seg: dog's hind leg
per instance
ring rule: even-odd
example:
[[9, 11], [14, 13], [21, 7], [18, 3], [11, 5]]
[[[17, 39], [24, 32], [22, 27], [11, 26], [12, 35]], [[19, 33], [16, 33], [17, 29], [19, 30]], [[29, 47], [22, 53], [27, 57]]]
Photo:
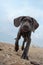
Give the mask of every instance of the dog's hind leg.
[[26, 41], [26, 39], [24, 39], [21, 49], [24, 50], [24, 46]]

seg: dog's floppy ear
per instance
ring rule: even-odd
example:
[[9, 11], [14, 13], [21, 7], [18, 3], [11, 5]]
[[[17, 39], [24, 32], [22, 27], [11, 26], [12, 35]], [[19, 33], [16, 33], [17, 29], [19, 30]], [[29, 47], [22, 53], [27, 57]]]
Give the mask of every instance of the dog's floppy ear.
[[22, 22], [22, 21], [25, 17], [26, 16], [21, 16], [19, 17], [14, 19], [14, 24], [16, 27], [20, 27], [19, 26]]
[[33, 27], [33, 31], [35, 31], [39, 26], [38, 22], [33, 18], [31, 18], [32, 20]]

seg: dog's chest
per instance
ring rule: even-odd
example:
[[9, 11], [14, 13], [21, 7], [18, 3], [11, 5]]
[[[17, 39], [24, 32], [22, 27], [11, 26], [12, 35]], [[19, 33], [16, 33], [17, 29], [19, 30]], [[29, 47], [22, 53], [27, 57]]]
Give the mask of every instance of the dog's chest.
[[28, 37], [28, 39], [31, 35], [31, 32], [30, 31], [24, 32], [26, 31], [21, 30], [21, 34], [24, 38]]

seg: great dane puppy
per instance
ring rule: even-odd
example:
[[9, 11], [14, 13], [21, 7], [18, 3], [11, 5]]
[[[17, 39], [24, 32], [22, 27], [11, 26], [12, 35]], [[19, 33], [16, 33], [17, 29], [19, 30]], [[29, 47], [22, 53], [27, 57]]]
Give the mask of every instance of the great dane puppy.
[[[24, 39], [22, 47], [22, 51], [24, 49], [22, 56], [21, 57], [21, 58], [26, 59], [28, 59], [28, 53], [31, 41], [31, 33], [35, 31], [38, 27], [39, 25], [35, 19], [29, 16], [21, 16], [19, 17], [14, 19], [14, 25], [17, 27], [21, 26], [20, 27], [20, 28], [18, 32], [17, 37], [15, 43], [15, 51], [18, 51], [19, 47], [19, 43], [18, 45], [20, 37], [22, 36]], [[26, 43], [26, 47], [24, 48], [24, 47], [25, 41]]]

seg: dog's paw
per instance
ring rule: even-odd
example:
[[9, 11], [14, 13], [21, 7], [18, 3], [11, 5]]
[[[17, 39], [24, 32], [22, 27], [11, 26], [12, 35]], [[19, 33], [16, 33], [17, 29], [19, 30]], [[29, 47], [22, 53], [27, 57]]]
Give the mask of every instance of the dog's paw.
[[15, 45], [15, 51], [17, 52], [19, 50], [19, 46], [17, 45]]
[[21, 58], [24, 59], [29, 60], [29, 57], [24, 55], [22, 55]]
[[22, 46], [21, 48], [22, 52], [24, 50], [24, 46]]

